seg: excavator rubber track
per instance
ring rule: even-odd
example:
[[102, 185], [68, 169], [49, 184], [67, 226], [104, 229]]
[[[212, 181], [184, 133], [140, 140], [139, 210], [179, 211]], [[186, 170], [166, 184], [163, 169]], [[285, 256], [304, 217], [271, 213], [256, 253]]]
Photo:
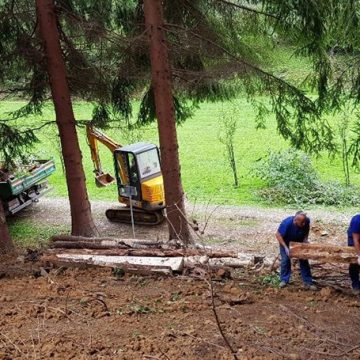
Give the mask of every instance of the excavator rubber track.
[[[164, 219], [163, 211], [149, 212], [139, 209], [133, 208], [133, 212], [134, 220], [135, 225], [143, 225], [150, 226], [148, 225], [154, 226], [160, 224]], [[131, 224], [131, 213], [129, 207], [123, 207], [125, 208], [108, 209], [105, 214], [109, 221], [122, 223]]]

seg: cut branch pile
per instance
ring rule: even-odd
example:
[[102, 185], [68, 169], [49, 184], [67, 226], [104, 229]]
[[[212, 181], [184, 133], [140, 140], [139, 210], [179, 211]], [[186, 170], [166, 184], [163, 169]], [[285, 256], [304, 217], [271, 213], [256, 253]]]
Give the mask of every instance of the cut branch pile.
[[125, 271], [146, 273], [159, 272], [168, 274], [174, 272], [181, 272], [186, 268], [193, 268], [199, 266], [209, 266], [213, 268], [226, 267], [236, 268], [253, 266], [257, 264], [271, 265], [272, 261], [264, 257], [252, 254], [238, 253], [234, 251], [230, 251], [216, 250], [209, 247], [200, 246], [188, 247], [184, 248], [175, 243], [134, 239], [98, 238], [91, 238], [62, 235], [60, 236], [55, 236], [51, 238], [51, 248], [43, 255], [42, 260], [46, 262], [65, 266], [82, 264], [87, 265], [103, 266], [121, 268]]

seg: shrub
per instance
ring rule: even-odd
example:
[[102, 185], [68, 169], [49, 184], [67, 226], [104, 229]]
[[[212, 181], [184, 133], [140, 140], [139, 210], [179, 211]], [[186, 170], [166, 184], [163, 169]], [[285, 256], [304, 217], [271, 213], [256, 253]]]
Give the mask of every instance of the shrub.
[[309, 204], [317, 204], [341, 206], [358, 206], [360, 199], [360, 188], [353, 186], [345, 186], [339, 182], [335, 181], [329, 182], [322, 182], [312, 164], [310, 157], [301, 151], [292, 149], [288, 149], [280, 152], [271, 152], [265, 157], [260, 160], [253, 169], [253, 174], [266, 182], [267, 187], [259, 191], [260, 196], [270, 202], [302, 205]]
[[221, 125], [218, 137], [220, 142], [224, 145], [226, 150], [225, 155], [227, 161], [232, 172], [234, 180], [234, 186], [238, 187], [239, 183], [238, 178], [234, 144], [236, 129], [237, 131], [237, 125], [238, 113], [235, 108], [234, 108], [229, 111], [223, 112], [221, 115]]

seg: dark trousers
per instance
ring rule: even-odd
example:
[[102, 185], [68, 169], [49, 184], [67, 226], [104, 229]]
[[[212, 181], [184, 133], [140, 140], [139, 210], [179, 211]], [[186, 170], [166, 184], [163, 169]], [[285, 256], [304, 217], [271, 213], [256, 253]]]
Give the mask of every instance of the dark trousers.
[[[281, 264], [280, 275], [280, 280], [286, 282], [287, 284], [290, 280], [291, 274], [291, 260], [287, 255], [283, 246], [280, 245]], [[310, 266], [308, 260], [303, 260], [299, 259], [300, 267], [300, 272], [304, 283], [307, 284], [312, 284], [313, 281], [311, 273]]]
[[359, 273], [360, 267], [358, 264], [350, 264], [349, 269], [349, 273], [352, 284], [352, 288], [355, 289], [360, 289]]

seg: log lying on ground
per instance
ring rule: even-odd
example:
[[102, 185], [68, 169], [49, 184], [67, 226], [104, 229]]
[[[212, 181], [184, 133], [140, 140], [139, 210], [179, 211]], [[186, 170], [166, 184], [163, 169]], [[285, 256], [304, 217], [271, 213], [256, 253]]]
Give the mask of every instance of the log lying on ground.
[[170, 242], [152, 241], [136, 239], [122, 239], [103, 237], [90, 238], [65, 235], [55, 236], [51, 239], [51, 248], [42, 257], [43, 261], [65, 266], [84, 265], [91, 265], [113, 267], [121, 268], [126, 271], [142, 273], [161, 272], [169, 273], [182, 271], [184, 267], [189, 268], [200, 266], [209, 266], [213, 268], [225, 267], [231, 267], [236, 268], [253, 266], [260, 263], [266, 266], [269, 263], [268, 258], [249, 253], [240, 253], [233, 251], [225, 251], [212, 249], [211, 247], [198, 246], [189, 248], [179, 248], [177, 243]]
[[290, 245], [290, 256], [293, 258], [315, 260], [319, 262], [328, 263], [357, 263], [357, 255], [355, 250], [353, 247], [343, 246], [339, 246], [323, 244], [311, 244], [291, 242]]
[[[101, 254], [97, 253], [100, 250], [81, 250], [81, 252], [75, 249], [58, 252], [54, 249], [49, 251], [42, 256], [42, 261], [46, 263], [53, 263], [61, 266], [86, 265], [92, 265], [123, 268], [126, 271], [131, 267], [139, 270], [144, 269], [148, 272], [164, 272], [163, 269], [166, 268], [168, 272], [180, 272], [185, 268], [193, 268], [199, 266], [209, 266], [212, 268], [219, 268], [224, 267], [241, 268], [252, 267], [258, 263], [258, 256], [254, 256], [250, 254], [238, 254], [238, 257], [211, 258], [207, 255], [185, 256], [174, 256], [170, 257], [160, 256], [131, 256], [111, 255], [102, 249]], [[262, 264], [266, 266], [272, 262], [272, 260], [262, 256]]]
[[79, 254], [58, 254], [54, 255], [46, 255], [42, 257], [43, 262], [59, 263], [82, 264], [102, 266], [126, 269], [142, 269], [151, 272], [177, 271], [176, 272], [182, 271], [184, 262], [183, 257], [173, 257], [169, 258], [159, 257], [145, 257], [123, 256], [93, 255]]
[[58, 245], [47, 251], [50, 253], [59, 254], [63, 253], [72, 254], [79, 254], [102, 255], [125, 256], [171, 257], [196, 256], [206, 256], [210, 258], [238, 258], [238, 253], [230, 251], [225, 251], [201, 249], [184, 248], [176, 249], [149, 248], [143, 249], [132, 248], [94, 247], [92, 243], [86, 247], [79, 247], [75, 246], [71, 248], [60, 246], [64, 243], [60, 241], [54, 244]]
[[130, 248], [128, 247], [137, 248], [159, 247], [165, 244], [160, 241], [155, 241], [136, 239], [121, 239], [106, 237], [95, 237], [93, 238], [77, 236], [67, 235], [59, 235], [53, 236], [50, 240], [53, 247], [76, 248]]

